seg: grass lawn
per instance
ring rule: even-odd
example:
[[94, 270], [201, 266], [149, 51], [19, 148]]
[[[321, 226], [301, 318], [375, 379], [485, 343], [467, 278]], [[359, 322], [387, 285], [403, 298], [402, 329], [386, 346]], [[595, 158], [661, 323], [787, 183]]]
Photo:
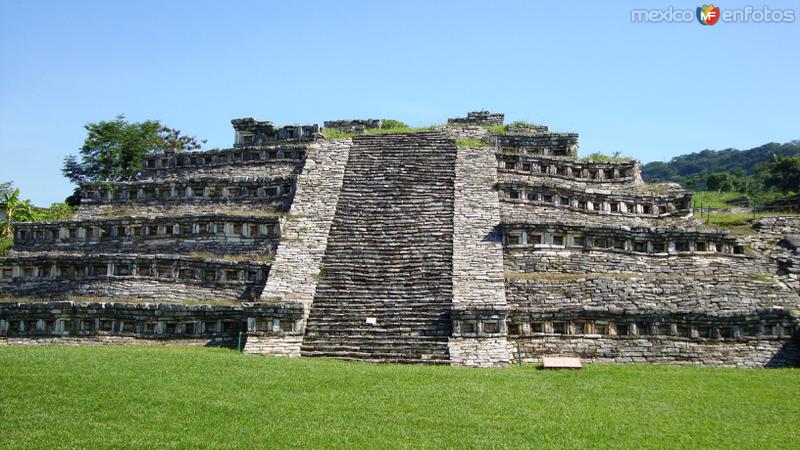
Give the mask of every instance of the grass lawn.
[[444, 367], [377, 365], [317, 359], [287, 359], [246, 356], [224, 349], [161, 347], [56, 347], [26, 348], [0, 347], [0, 447], [208, 447], [333, 447], [346, 448], [427, 447], [513, 447], [798, 448], [800, 444], [800, 369], [729, 369], [663, 366], [591, 366], [581, 371], [542, 371], [530, 366], [488, 370]]
[[708, 208], [728, 208], [732, 206], [728, 202], [740, 199], [746, 195], [735, 192], [698, 191], [695, 191], [693, 197], [693, 206], [697, 208], [701, 206]]

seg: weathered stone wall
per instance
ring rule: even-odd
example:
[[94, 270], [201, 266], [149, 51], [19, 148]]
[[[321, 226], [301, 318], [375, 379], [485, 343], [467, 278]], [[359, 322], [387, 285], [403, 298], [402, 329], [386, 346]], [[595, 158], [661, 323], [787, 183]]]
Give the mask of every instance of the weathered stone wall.
[[550, 311], [580, 307], [593, 308], [599, 311], [624, 311], [631, 312], [659, 310], [703, 311], [707, 313], [748, 310], [764, 305], [782, 306], [790, 310], [797, 310], [797, 295], [777, 285], [772, 281], [758, 281], [746, 275], [742, 276], [695, 277], [679, 272], [665, 272], [665, 275], [633, 273], [602, 274], [580, 273], [569, 276], [557, 276], [553, 274], [528, 274], [524, 275], [510, 274], [506, 282], [506, 298], [513, 311], [528, 311], [537, 309]]
[[506, 133], [513, 135], [535, 135], [549, 132], [548, 126], [538, 124], [534, 124], [522, 122], [513, 122], [506, 126]]
[[[173, 342], [188, 345], [243, 345], [246, 353], [291, 356], [330, 356], [368, 360], [492, 367], [508, 365], [514, 358], [536, 363], [545, 354], [577, 356], [591, 362], [643, 362], [751, 366], [799, 366], [797, 333], [800, 310], [800, 218], [770, 218], [757, 221], [754, 233], [735, 236], [702, 229], [691, 213], [691, 194], [675, 184], [645, 185], [637, 161], [577, 161], [578, 134], [550, 132], [546, 126], [516, 123], [501, 129], [504, 116], [483, 111], [452, 120], [432, 132], [358, 136], [353, 139], [325, 141], [317, 125], [279, 127], [252, 119], [233, 120], [236, 136], [233, 149], [149, 155], [135, 181], [83, 185], [83, 201], [75, 221], [18, 225], [12, 257], [0, 260], [0, 297], [33, 297], [28, 303], [0, 303], [0, 345]], [[354, 133], [381, 126], [378, 120], [326, 122], [324, 126]], [[41, 300], [77, 297], [128, 299], [129, 304], [46, 303]], [[188, 307], [180, 302], [225, 300], [242, 306]], [[479, 140], [484, 148], [456, 148], [455, 139]], [[151, 299], [160, 305], [141, 305], [141, 299]]]
[[380, 129], [382, 126], [382, 121], [378, 119], [355, 120], [344, 120], [324, 121], [324, 129], [332, 129], [349, 133], [361, 133], [368, 129]]
[[531, 364], [539, 364], [543, 356], [568, 356], [581, 358], [584, 362], [599, 363], [656, 363], [686, 365], [709, 365], [727, 367], [800, 367], [800, 347], [797, 340], [759, 339], [744, 339], [724, 341], [702, 340], [695, 341], [687, 339], [673, 338], [606, 338], [598, 336], [573, 337], [569, 336], [548, 336], [539, 338], [509, 338], [509, 349], [516, 363], [521, 355], [523, 362]]
[[320, 263], [325, 252], [329, 231], [335, 212], [350, 148], [352, 144], [350, 139], [316, 143], [309, 148], [308, 156], [302, 173], [298, 176], [294, 200], [288, 215], [281, 219], [282, 238], [272, 265], [271, 275], [266, 286], [261, 300], [266, 302], [277, 301], [298, 303], [308, 307], [312, 302], [320, 271]]
[[175, 216], [209, 214], [232, 214], [257, 216], [274, 215], [286, 211], [291, 203], [294, 193], [294, 178], [234, 177], [232, 178], [202, 177], [177, 180], [162, 179], [115, 183], [104, 185], [87, 184], [83, 186], [81, 206], [74, 216], [74, 220], [103, 219], [114, 217], [155, 215], [162, 216]]
[[491, 133], [485, 127], [474, 125], [448, 125], [444, 126], [436, 127], [435, 130], [444, 133], [454, 139], [461, 139], [476, 140], [489, 145]]
[[484, 110], [480, 111], [469, 112], [465, 118], [462, 117], [458, 118], [448, 118], [448, 124], [471, 125], [476, 125], [495, 126], [502, 125], [504, 121], [504, 113], [492, 113]]
[[504, 244], [510, 249], [535, 251], [562, 250], [624, 253], [645, 256], [665, 256], [670, 255], [693, 256], [744, 255], [750, 251], [742, 242], [721, 231], [690, 229], [682, 230], [671, 228], [619, 227], [571, 224], [556, 222], [505, 222], [502, 227]]
[[592, 161], [581, 161], [537, 156], [536, 152], [529, 155], [515, 151], [504, 153], [497, 153], [498, 171], [505, 173], [514, 173], [528, 175], [537, 175], [551, 179], [563, 179], [597, 183], [617, 183], [642, 184], [640, 165], [639, 161], [602, 162]]
[[84, 296], [146, 298], [167, 302], [213, 298], [218, 299], [249, 300], [260, 296], [269, 271], [269, 263], [210, 260], [172, 255], [105, 254], [84, 256], [80, 255], [39, 254], [35, 256], [8, 258], [0, 260], [0, 296], [62, 298], [66, 296]]
[[236, 137], [235, 146], [267, 145], [276, 143], [282, 141], [292, 141], [311, 140], [321, 138], [319, 125], [289, 125], [281, 127], [275, 127], [272, 122], [266, 121], [259, 121], [252, 118], [242, 118], [230, 120], [236, 133]]
[[[350, 139], [340, 141], [318, 142], [308, 148], [308, 155], [302, 173], [297, 177], [296, 192], [289, 214], [281, 219], [282, 237], [273, 262], [270, 275], [259, 301], [294, 303], [304, 308], [303, 327], [308, 316], [320, 276], [322, 259], [326, 251], [329, 232], [336, 208], [351, 144]], [[284, 351], [293, 356], [299, 355], [302, 339], [284, 343], [283, 347], [276, 348], [272, 340], [249, 340], [245, 350], [251, 354], [273, 354], [278, 351]]]
[[674, 216], [686, 217], [692, 215], [691, 202], [691, 194], [677, 193], [658, 195], [647, 194], [643, 195], [596, 192], [595, 190], [578, 190], [552, 183], [539, 183], [513, 182], [503, 181], [496, 186], [502, 202], [519, 203], [525, 205], [564, 209], [585, 214], [595, 215], [604, 214], [634, 216], [649, 218], [658, 218]]
[[221, 255], [229, 254], [254, 255], [254, 259], [269, 257], [277, 246], [280, 230], [277, 217], [253, 217], [218, 215], [203, 215], [197, 216], [163, 217], [127, 217], [102, 220], [20, 223], [14, 225], [14, 244], [12, 256], [27, 252], [139, 253], [176, 253], [209, 252]]
[[81, 206], [115, 203], [128, 203], [134, 206], [151, 203], [201, 203], [205, 202], [220, 203], [230, 202], [275, 205], [283, 204], [292, 191], [294, 180], [289, 178], [232, 177], [234, 178], [198, 177], [176, 180], [147, 180], [83, 185]]
[[764, 217], [759, 219], [753, 224], [753, 228], [758, 231], [761, 236], [772, 238], [776, 242], [788, 235], [800, 235], [800, 216], [781, 216], [777, 217]]
[[611, 227], [660, 228], [695, 229], [701, 226], [693, 215], [683, 215], [679, 212], [672, 214], [656, 215], [631, 212], [610, 212], [610, 203], [599, 203], [604, 208], [609, 208], [600, 211], [577, 208], [563, 205], [555, 205], [555, 195], [550, 203], [545, 201], [544, 195], [541, 199], [532, 201], [512, 200], [501, 198], [501, 216], [504, 223], [563, 223], [567, 224], [574, 223], [596, 226]]
[[354, 136], [323, 263], [325, 268], [315, 294], [302, 349], [303, 356], [330, 356], [381, 361], [448, 364], [449, 360], [447, 342], [451, 332], [449, 314], [452, 302], [453, 208], [455, 165], [457, 150], [453, 140], [438, 132]]
[[747, 280], [760, 273], [767, 275], [773, 273], [775, 269], [763, 265], [763, 260], [745, 255], [707, 253], [702, 255], [682, 254], [647, 254], [610, 248], [599, 250], [579, 248], [574, 249], [542, 248], [512, 248], [507, 249], [505, 253], [506, 270], [516, 272], [587, 273], [631, 273], [654, 274], [680, 274], [684, 276], [703, 277], [736, 277]]
[[12, 256], [19, 255], [23, 252], [55, 252], [112, 253], [175, 253], [208, 252], [223, 255], [227, 254], [256, 255], [262, 259], [271, 255], [276, 247], [280, 233], [278, 219], [274, 217], [253, 217], [222, 215], [201, 215], [196, 216], [162, 217], [131, 217], [74, 221], [18, 223], [14, 226], [14, 244]]
[[537, 155], [555, 157], [576, 158], [578, 153], [579, 141], [578, 133], [554, 133], [550, 132], [546, 134], [530, 136], [531, 135], [495, 135], [492, 139], [496, 147], [504, 152], [509, 152], [513, 153], [520, 152], [531, 155]]
[[244, 353], [255, 355], [266, 355], [292, 357], [297, 357], [301, 356], [300, 351], [303, 339], [302, 335], [290, 336], [276, 336], [262, 335], [260, 336], [251, 334], [246, 337], [243, 349]]
[[169, 340], [175, 339], [211, 342], [219, 342], [240, 337], [240, 332], [261, 340], [299, 339], [302, 333], [302, 309], [294, 305], [270, 304], [252, 304], [241, 306], [225, 306], [111, 303], [95, 302], [44, 302], [6, 303], [0, 302], [0, 336], [18, 339], [28, 337], [41, 339], [74, 337], [111, 343], [124, 339]]
[[236, 348], [238, 340], [234, 337], [218, 338], [190, 338], [178, 337], [167, 339], [158, 339], [140, 338], [129, 336], [105, 335], [81, 336], [26, 336], [0, 336], [0, 346], [71, 346], [104, 345], [147, 346], [154, 346], [165, 345], [174, 346], [221, 347]]
[[176, 153], [150, 154], [144, 156], [142, 164], [142, 177], [147, 178], [163, 176], [185, 175], [186, 171], [199, 172], [222, 168], [234, 168], [239, 171], [251, 166], [262, 168], [281, 167], [293, 167], [304, 160], [308, 144], [280, 144], [264, 146], [244, 146], [235, 148]]
[[592, 179], [581, 179], [566, 177], [552, 177], [548, 174], [543, 174], [539, 172], [529, 172], [518, 170], [507, 170], [503, 169], [498, 172], [498, 182], [504, 184], [518, 184], [530, 186], [550, 186], [561, 189], [592, 194], [617, 195], [625, 196], [661, 198], [666, 197], [687, 196], [691, 197], [691, 192], [684, 190], [680, 185], [673, 183], [647, 184], [640, 184], [630, 180], [622, 182], [614, 182]]
[[470, 367], [505, 367], [509, 365], [511, 361], [510, 350], [511, 346], [504, 335], [503, 337], [486, 337], [478, 338], [456, 337], [451, 337], [448, 343], [451, 361], [455, 365]]
[[[500, 207], [495, 189], [497, 171], [486, 171], [495, 157], [484, 149], [459, 148], [455, 167], [453, 219], [453, 309], [465, 312], [475, 311], [500, 310], [497, 320], [503, 320], [506, 306], [504, 287], [503, 250], [502, 234], [500, 228]], [[510, 360], [504, 335], [491, 337], [470, 338], [452, 337], [448, 343], [451, 362], [457, 365], [488, 367], [507, 365]], [[454, 330], [461, 331], [460, 318], [454, 317]]]

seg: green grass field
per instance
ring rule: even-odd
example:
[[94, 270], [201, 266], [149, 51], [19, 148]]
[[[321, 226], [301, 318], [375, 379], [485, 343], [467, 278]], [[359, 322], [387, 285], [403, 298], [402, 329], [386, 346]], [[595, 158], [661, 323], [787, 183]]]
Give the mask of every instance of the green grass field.
[[730, 369], [663, 366], [591, 366], [579, 371], [543, 371], [531, 366], [489, 370], [422, 366], [377, 365], [316, 359], [287, 359], [246, 356], [224, 349], [161, 347], [79, 347], [0, 348], [0, 447], [63, 447], [166, 447], [170, 448], [293, 447], [382, 448], [393, 447], [468, 448], [543, 447], [599, 448], [640, 447], [665, 448], [798, 448], [800, 444], [800, 369]]

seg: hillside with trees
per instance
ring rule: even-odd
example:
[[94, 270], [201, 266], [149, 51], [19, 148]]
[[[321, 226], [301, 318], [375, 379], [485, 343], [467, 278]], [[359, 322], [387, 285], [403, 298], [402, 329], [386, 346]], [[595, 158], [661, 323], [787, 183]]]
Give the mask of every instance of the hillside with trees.
[[[747, 150], [728, 149], [719, 151], [709, 150], [678, 156], [667, 162], [654, 162], [644, 165], [642, 169], [643, 178], [649, 182], [676, 182], [695, 192], [694, 206], [705, 209], [700, 211], [700, 217], [709, 213], [708, 207], [717, 211], [717, 222], [743, 223], [749, 217], [756, 218], [756, 211], [764, 213], [797, 213], [800, 207], [800, 141], [796, 140], [785, 144], [771, 143]], [[742, 208], [752, 211], [752, 216], [748, 213], [744, 214]]]
[[668, 181], [681, 183], [689, 189], [704, 190], [706, 179], [712, 174], [727, 173], [739, 176], [752, 176], [756, 174], [756, 169], [759, 165], [775, 161], [781, 157], [800, 157], [800, 139], [783, 144], [771, 143], [747, 150], [728, 149], [722, 150], [707, 150], [675, 157], [668, 162], [653, 162], [646, 164], [642, 167], [643, 178], [648, 182], [663, 182]]

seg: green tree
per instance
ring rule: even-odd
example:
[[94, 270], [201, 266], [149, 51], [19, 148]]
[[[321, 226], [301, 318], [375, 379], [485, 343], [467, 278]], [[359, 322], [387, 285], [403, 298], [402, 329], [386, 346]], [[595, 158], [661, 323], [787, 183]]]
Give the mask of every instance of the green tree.
[[13, 225], [15, 222], [30, 221], [34, 218], [35, 209], [29, 200], [24, 200], [20, 199], [20, 190], [15, 188], [13, 192], [3, 194], [2, 202], [5, 219], [0, 225], [0, 236], [7, 238], [13, 237]]
[[46, 222], [71, 219], [77, 209], [69, 205], [66, 203], [62, 202], [60, 203], [53, 203], [47, 208], [34, 208], [33, 216], [32, 216], [31, 221], [38, 222]]
[[774, 161], [760, 165], [756, 170], [757, 176], [762, 180], [765, 187], [774, 189], [784, 193], [800, 191], [800, 157], [777, 157]]
[[199, 149], [204, 141], [198, 141], [194, 136], [183, 136], [180, 131], [166, 127], [158, 121], [152, 120], [136, 123], [127, 122], [123, 114], [110, 121], [102, 121], [85, 125], [87, 136], [80, 150], [80, 156], [70, 155], [66, 157], [62, 171], [64, 175], [76, 184], [93, 181], [119, 181], [133, 179], [142, 168], [142, 159], [145, 154], [159, 152], [179, 152]]
[[402, 129], [409, 128], [409, 125], [401, 121], [393, 119], [382, 119], [382, 129]]
[[705, 178], [706, 189], [721, 192], [731, 192], [736, 191], [736, 182], [735, 178], [731, 173], [725, 172], [718, 172], [716, 173], [710, 174]]

